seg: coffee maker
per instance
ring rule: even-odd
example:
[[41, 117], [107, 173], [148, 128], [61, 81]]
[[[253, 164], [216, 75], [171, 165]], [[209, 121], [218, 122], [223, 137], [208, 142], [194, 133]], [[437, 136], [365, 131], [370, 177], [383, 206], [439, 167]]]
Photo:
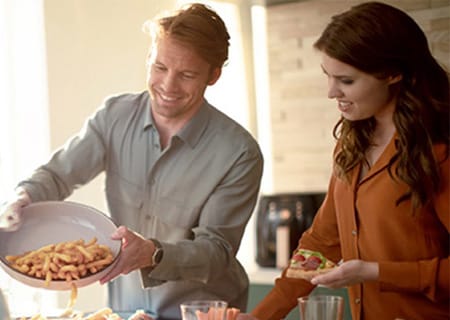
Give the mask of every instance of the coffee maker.
[[309, 228], [317, 211], [325, 198], [325, 193], [316, 192], [310, 193], [289, 193], [269, 195], [264, 195], [259, 198], [257, 209], [257, 222], [256, 261], [259, 266], [263, 267], [280, 268], [285, 268], [288, 264], [293, 250], [297, 247], [299, 239], [305, 230]]

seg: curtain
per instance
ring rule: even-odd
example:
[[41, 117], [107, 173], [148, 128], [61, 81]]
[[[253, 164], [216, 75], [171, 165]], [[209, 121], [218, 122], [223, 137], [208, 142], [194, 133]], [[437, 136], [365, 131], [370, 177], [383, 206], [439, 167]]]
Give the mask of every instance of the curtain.
[[[18, 181], [26, 175], [49, 155], [48, 112], [44, 25], [43, 0], [0, 0], [0, 202], [6, 201]], [[12, 314], [31, 316], [30, 312], [38, 312], [43, 307], [47, 306], [51, 307], [55, 302], [54, 293], [40, 289], [35, 289], [24, 285], [16, 281], [0, 270], [0, 287], [5, 295]]]

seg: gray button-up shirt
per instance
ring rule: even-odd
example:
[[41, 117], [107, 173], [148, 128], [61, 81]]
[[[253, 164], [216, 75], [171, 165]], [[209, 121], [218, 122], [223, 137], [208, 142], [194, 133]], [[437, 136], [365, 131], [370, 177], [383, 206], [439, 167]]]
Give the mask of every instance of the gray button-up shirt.
[[161, 151], [159, 135], [151, 117], [149, 96], [147, 92], [138, 94], [127, 94], [111, 97], [105, 101], [104, 105], [88, 120], [82, 131], [53, 154], [49, 162], [36, 170], [30, 178], [20, 183], [27, 190], [34, 201], [66, 199], [77, 186], [86, 184], [102, 171], [106, 173], [106, 197], [109, 211], [113, 220], [120, 225], [124, 225], [148, 238], [156, 238], [161, 241], [164, 251], [164, 256], [160, 264], [153, 270], [143, 269], [118, 278], [109, 284], [109, 304], [116, 311], [133, 311], [137, 309], [144, 309], [161, 318], [180, 318], [179, 303], [192, 299], [222, 299], [245, 311], [247, 300], [248, 278], [243, 268], [235, 257], [247, 223], [253, 211], [258, 195], [263, 164], [262, 155], [257, 143], [245, 129], [206, 102], [195, 116], [172, 138], [168, 147]]

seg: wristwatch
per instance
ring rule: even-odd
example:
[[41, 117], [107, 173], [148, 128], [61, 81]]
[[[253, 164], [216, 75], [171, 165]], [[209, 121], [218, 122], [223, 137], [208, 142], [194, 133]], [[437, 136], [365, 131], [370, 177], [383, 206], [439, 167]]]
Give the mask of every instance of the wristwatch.
[[163, 257], [163, 249], [161, 243], [157, 240], [152, 238], [148, 240], [150, 240], [152, 241], [155, 247], [155, 249], [152, 256], [152, 263], [151, 267], [155, 267], [159, 264]]

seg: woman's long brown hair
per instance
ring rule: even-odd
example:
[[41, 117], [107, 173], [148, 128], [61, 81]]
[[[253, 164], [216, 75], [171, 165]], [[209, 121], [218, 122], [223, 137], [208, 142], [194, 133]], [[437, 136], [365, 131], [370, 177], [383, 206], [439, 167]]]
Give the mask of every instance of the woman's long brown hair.
[[[434, 58], [430, 52], [425, 34], [410, 16], [402, 11], [386, 4], [375, 2], [369, 2], [355, 6], [351, 10], [335, 16], [314, 45], [319, 50], [336, 59], [381, 79], [391, 76], [402, 75], [402, 80], [392, 88], [397, 94], [397, 103], [393, 118], [397, 133], [396, 152], [389, 165], [389, 172], [394, 179], [398, 178], [410, 186], [410, 191], [398, 199], [397, 203], [411, 198], [413, 211], [417, 207], [428, 205], [439, 190], [441, 182], [439, 163], [449, 157], [450, 132], [449, 74]], [[338, 141], [340, 148], [335, 157], [335, 168], [338, 176], [349, 180], [353, 168], [359, 163], [365, 161], [365, 154], [371, 143], [376, 124], [374, 118], [357, 121], [351, 121], [341, 118], [334, 128], [333, 134]], [[446, 148], [445, 159], [438, 159], [433, 150], [434, 144], [444, 144]]]

